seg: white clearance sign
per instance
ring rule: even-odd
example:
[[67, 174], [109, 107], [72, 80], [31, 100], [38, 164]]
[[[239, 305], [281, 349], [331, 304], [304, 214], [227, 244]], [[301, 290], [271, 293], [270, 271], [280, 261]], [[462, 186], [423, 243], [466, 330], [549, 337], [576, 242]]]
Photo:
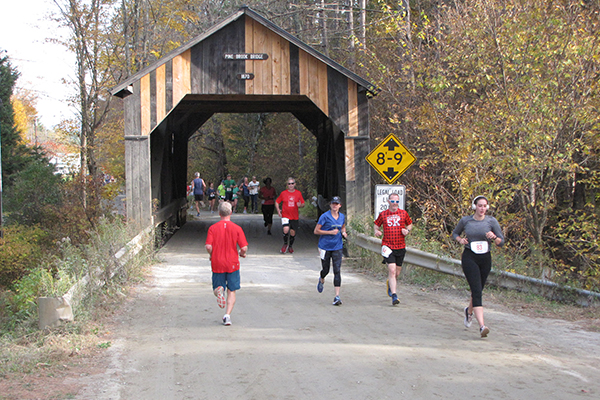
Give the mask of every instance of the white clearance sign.
[[374, 219], [376, 220], [381, 212], [387, 209], [389, 205], [387, 200], [388, 200], [389, 195], [394, 193], [399, 195], [399, 199], [400, 201], [399, 205], [401, 209], [405, 209], [405, 185], [376, 185], [375, 190], [375, 208]]

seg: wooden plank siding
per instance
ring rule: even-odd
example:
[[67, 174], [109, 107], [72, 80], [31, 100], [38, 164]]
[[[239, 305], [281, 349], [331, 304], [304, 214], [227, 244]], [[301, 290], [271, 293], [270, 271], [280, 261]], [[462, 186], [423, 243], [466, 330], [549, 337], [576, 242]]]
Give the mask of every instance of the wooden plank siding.
[[300, 94], [300, 81], [299, 56], [299, 49], [296, 45], [290, 44], [289, 49], [289, 56], [290, 62], [289, 69], [290, 81], [290, 94], [295, 95]]
[[348, 80], [348, 111], [347, 109], [348, 117], [348, 125], [347, 136], [353, 137], [358, 136], [358, 102], [357, 98], [358, 92], [358, 87], [356, 83], [349, 79]]
[[[250, 52], [254, 48], [253, 44], [254, 38], [254, 29], [253, 31], [254, 20], [250, 18], [244, 17], [245, 25], [245, 36], [244, 34], [245, 40], [244, 46], [245, 52]], [[255, 74], [255, 62], [251, 60], [244, 61], [245, 68], [245, 72], [251, 74]], [[255, 83], [254, 79], [245, 81], [245, 94], [254, 94], [254, 89]]]
[[254, 79], [246, 81], [245, 85], [246, 89], [246, 94], [267, 94], [282, 95], [291, 94], [290, 81], [290, 43], [277, 34], [251, 18], [246, 17], [245, 30], [245, 53], [264, 53], [269, 55], [268, 60], [249, 60], [245, 61], [245, 72], [254, 74]]
[[127, 209], [127, 217], [129, 222], [140, 229], [148, 226], [152, 224], [152, 205], [150, 201], [142, 201], [146, 199], [151, 199], [150, 187], [151, 177], [150, 169], [145, 166], [140, 160], [150, 160], [150, 149], [148, 137], [137, 135], [138, 141], [135, 136], [126, 137], [125, 144], [126, 173]]
[[300, 72], [299, 76], [300, 80], [299, 84], [300, 90], [300, 94], [306, 95], [312, 101], [327, 115], [329, 114], [328, 109], [327, 76], [327, 65], [313, 57], [301, 49], [299, 49], [299, 68]]
[[169, 110], [166, 109], [166, 68], [165, 63], [156, 69], [156, 107], [157, 123], [160, 123], [164, 119], [166, 115]]
[[230, 25], [227, 29], [217, 32], [191, 48], [191, 93], [196, 94], [244, 94], [244, 82], [237, 78], [238, 74], [245, 72], [245, 61], [237, 60], [223, 60], [224, 53], [239, 53], [244, 52], [244, 26], [242, 22], [236, 21]]
[[133, 95], [124, 98], [124, 124], [125, 136], [132, 135], [141, 135], [141, 126], [140, 103], [140, 82], [135, 82], [132, 84], [133, 88]]
[[189, 50], [173, 58], [173, 101], [174, 107], [186, 94], [191, 93], [191, 76], [190, 72], [191, 58], [191, 51]]
[[168, 60], [165, 64], [165, 109], [167, 114], [173, 107], [173, 69], [172, 60]]
[[156, 71], [152, 71], [150, 74], [150, 125], [152, 130], [157, 124], [157, 105], [156, 98], [157, 94], [156, 92], [157, 88], [156, 83]]
[[141, 135], [147, 135], [150, 133], [151, 127], [150, 93], [150, 73], [141, 78], [140, 82], [140, 86], [141, 126]]

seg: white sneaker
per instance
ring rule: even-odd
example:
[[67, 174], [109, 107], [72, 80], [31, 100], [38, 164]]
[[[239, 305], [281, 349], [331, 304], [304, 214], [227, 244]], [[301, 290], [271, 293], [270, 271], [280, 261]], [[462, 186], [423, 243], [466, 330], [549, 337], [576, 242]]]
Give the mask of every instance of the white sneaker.
[[482, 338], [487, 337], [488, 333], [490, 332], [489, 328], [485, 326], [481, 326], [480, 329], [480, 334]]
[[471, 326], [472, 322], [473, 313], [469, 313], [468, 311], [468, 307], [465, 307], [464, 312], [465, 315], [464, 322], [465, 327], [469, 328]]
[[230, 315], [226, 314], [223, 317], [223, 323], [226, 327], [227, 326], [231, 325], [231, 320]]

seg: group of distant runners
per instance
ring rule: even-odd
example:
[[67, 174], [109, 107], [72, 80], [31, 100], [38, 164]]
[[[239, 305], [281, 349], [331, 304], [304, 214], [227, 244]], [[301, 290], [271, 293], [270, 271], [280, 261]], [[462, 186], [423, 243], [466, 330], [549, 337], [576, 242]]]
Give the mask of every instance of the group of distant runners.
[[[464, 325], [470, 328], [474, 314], [480, 326], [480, 337], [487, 337], [490, 331], [484, 322], [482, 299], [482, 292], [492, 265], [490, 249], [490, 243], [501, 247], [504, 243], [504, 237], [498, 222], [494, 217], [486, 215], [489, 205], [486, 196], [476, 196], [472, 203], [473, 215], [462, 217], [452, 233], [452, 238], [464, 246], [462, 257], [462, 267], [471, 291], [471, 298], [469, 304], [464, 310]], [[212, 270], [212, 285], [219, 307], [227, 309], [222, 319], [224, 325], [231, 325], [231, 315], [236, 299], [235, 294], [240, 288], [239, 257], [246, 257], [248, 243], [241, 227], [231, 221], [232, 208], [230, 203], [222, 202], [218, 209], [220, 220], [209, 228], [205, 246], [210, 258]], [[400, 199], [398, 194], [393, 193], [388, 196], [388, 208], [380, 213], [374, 223], [375, 237], [382, 237], [381, 262], [388, 265], [388, 277], [386, 282], [387, 294], [391, 298], [393, 307], [399, 303], [397, 292], [397, 280], [401, 271], [406, 252], [405, 238], [413, 230], [413, 223], [407, 212], [400, 208]], [[340, 210], [342, 203], [340, 197], [335, 196], [330, 199], [329, 210], [320, 216], [314, 230], [314, 234], [319, 235], [318, 247], [321, 265], [317, 288], [318, 293], [323, 292], [326, 277], [333, 266], [333, 281], [335, 296], [332, 304], [336, 306], [343, 305], [340, 297], [341, 281], [341, 270], [343, 254], [343, 240], [347, 237], [345, 216]], [[293, 253], [293, 246], [299, 222], [299, 209], [305, 205], [302, 195], [295, 187], [295, 181], [291, 176], [286, 183], [286, 189], [274, 201], [274, 206], [281, 219], [283, 231], [283, 246], [280, 253]]]

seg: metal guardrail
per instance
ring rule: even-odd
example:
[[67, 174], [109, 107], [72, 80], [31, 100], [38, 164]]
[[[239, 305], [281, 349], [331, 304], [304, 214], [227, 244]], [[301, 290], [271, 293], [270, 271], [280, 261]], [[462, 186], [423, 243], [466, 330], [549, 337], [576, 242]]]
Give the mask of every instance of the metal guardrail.
[[[85, 286], [92, 279], [88, 274], [74, 284], [63, 296], [57, 297], [42, 297], [37, 299], [39, 323], [39, 328], [54, 327], [60, 325], [63, 321], [73, 321], [73, 309], [77, 302], [79, 296]], [[144, 243], [149, 238], [153, 230], [151, 226], [142, 231], [122, 248], [114, 255], [115, 261], [118, 265], [117, 269], [112, 271], [109, 278], [110, 279], [132, 258], [136, 255], [143, 249]], [[96, 274], [102, 274], [101, 270], [97, 269]]]
[[[600, 293], [560, 285], [552, 282], [499, 270], [492, 269], [489, 279], [489, 283], [504, 288], [533, 293], [555, 300], [571, 300], [583, 306], [597, 305], [600, 301]], [[444, 257], [429, 253], [407, 246], [404, 262], [409, 264], [460, 277], [464, 277], [460, 260]], [[381, 239], [379, 239], [353, 231], [348, 240], [365, 249], [379, 254], [381, 250]]]

